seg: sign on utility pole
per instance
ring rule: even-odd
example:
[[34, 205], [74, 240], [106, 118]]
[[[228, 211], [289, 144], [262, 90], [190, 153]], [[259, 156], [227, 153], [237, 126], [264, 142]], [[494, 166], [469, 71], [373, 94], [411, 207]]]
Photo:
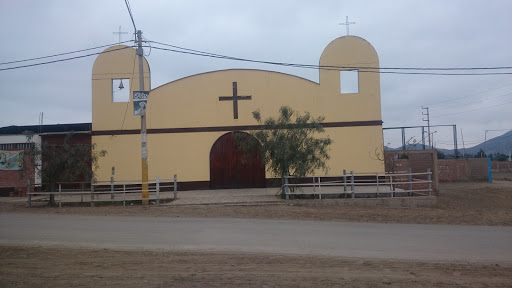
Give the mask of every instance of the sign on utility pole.
[[[143, 61], [142, 34], [142, 30], [137, 30], [137, 45], [136, 54], [138, 55], [139, 71], [139, 86], [138, 97], [140, 97], [137, 102], [142, 109], [134, 109], [134, 113], [140, 113], [135, 111], [140, 110], [141, 122], [141, 145], [142, 179], [142, 205], [149, 205], [148, 172], [148, 160], [147, 143], [147, 139], [146, 120], [145, 109], [147, 102], [147, 97], [150, 91], [144, 91]], [[136, 104], [135, 99], [135, 91], [134, 94], [134, 105]]]
[[134, 113], [135, 116], [140, 116], [145, 115], [146, 111], [147, 104], [147, 100], [149, 93], [149, 91], [133, 91], [133, 95]]

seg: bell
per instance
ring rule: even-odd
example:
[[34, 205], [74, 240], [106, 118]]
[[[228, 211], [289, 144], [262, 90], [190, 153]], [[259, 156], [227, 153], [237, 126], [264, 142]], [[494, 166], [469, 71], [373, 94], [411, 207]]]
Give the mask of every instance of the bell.
[[118, 88], [121, 90], [122, 89], [124, 89], [124, 84], [123, 86], [122, 78], [121, 80]]

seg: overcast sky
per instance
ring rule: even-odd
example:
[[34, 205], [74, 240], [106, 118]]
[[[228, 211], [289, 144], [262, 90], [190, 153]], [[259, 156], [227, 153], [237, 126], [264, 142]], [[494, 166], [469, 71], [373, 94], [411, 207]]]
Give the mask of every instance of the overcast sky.
[[[512, 66], [512, 1], [326, 1], [233, 1], [170, 1], [130, 0], [137, 28], [142, 30], [146, 39], [225, 55], [262, 60], [309, 64], [318, 64], [320, 55], [329, 42], [346, 34], [345, 27], [339, 25], [347, 16], [357, 24], [349, 26], [351, 34], [365, 38], [374, 46], [379, 56], [381, 67], [481, 67]], [[438, 76], [381, 74], [381, 96], [384, 127], [423, 125], [421, 105], [430, 107], [431, 124], [457, 124], [459, 145], [462, 146], [461, 129], [467, 148], [483, 141], [485, 130], [512, 129], [512, 75], [482, 76]], [[10, 1], [0, 0], [0, 25], [2, 32], [0, 51], [0, 62], [4, 62], [54, 54], [118, 42], [118, 37], [113, 34], [120, 27], [129, 33], [122, 40], [132, 40], [133, 27], [123, 0], [85, 0], [79, 1], [57, 0]], [[0, 71], [0, 92], [2, 103], [0, 126], [19, 125], [37, 125], [40, 112], [44, 112], [44, 124], [91, 122], [91, 71], [95, 56], [77, 60], [16, 70]], [[148, 58], [151, 67], [153, 88], [188, 75], [229, 68], [251, 68], [285, 72], [318, 82], [318, 71], [314, 70], [254, 64], [179, 54], [153, 50]], [[453, 140], [452, 129], [448, 128], [432, 128], [437, 147], [449, 148]], [[385, 142], [395, 147], [400, 145], [399, 131], [391, 133], [385, 132]], [[488, 131], [488, 138], [495, 137], [507, 131]], [[418, 132], [408, 131], [407, 137], [421, 138]], [[10, 65], [0, 65], [4, 69]]]

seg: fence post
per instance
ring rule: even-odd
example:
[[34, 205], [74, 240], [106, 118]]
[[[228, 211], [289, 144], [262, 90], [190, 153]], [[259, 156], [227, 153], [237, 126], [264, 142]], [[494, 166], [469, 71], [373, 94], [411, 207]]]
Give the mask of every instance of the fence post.
[[431, 179], [431, 172], [430, 168], [427, 168], [427, 171], [428, 175], [427, 173], [428, 189], [428, 195], [431, 196], [432, 189], [431, 182], [432, 184]]
[[111, 176], [110, 183], [111, 181], [110, 189], [111, 187], [111, 200], [115, 199], [114, 198], [114, 176]]
[[408, 195], [411, 196], [412, 196], [412, 168], [408, 168], [408, 178], [409, 186], [408, 184], [409, 188]]
[[177, 176], [178, 175], [174, 174], [174, 186], [173, 184], [174, 190], [174, 196], [173, 200], [176, 200], [177, 196]]
[[351, 198], [355, 198], [354, 183], [354, 172], [352, 171], [350, 171], [351, 177]]
[[393, 180], [393, 176], [394, 175], [390, 174], [390, 183], [391, 197], [394, 197], [394, 191]]
[[62, 190], [61, 185], [63, 184], [59, 183], [59, 208], [63, 207], [61, 206], [62, 202]]
[[319, 175], [318, 179], [319, 191], [319, 198], [320, 200], [322, 196], [321, 195], [321, 178]]
[[82, 191], [81, 196], [81, 203], [83, 203], [83, 199], [84, 193], [83, 194], [84, 190], [84, 186], [86, 186], [84, 184], [86, 183], [82, 182], [81, 183], [81, 193]]
[[91, 179], [91, 188], [90, 186], [91, 193], [90, 197], [91, 201], [91, 207], [94, 207], [94, 179]]
[[346, 175], [346, 171], [344, 168], [343, 173], [344, 187], [344, 191], [346, 194], [347, 190]]
[[123, 184], [123, 206], [125, 206], [126, 196], [126, 184]]
[[376, 176], [376, 183], [377, 193], [377, 197], [379, 197], [379, 175], [377, 171]]
[[31, 206], [31, 180], [32, 179], [28, 178], [27, 190], [27, 194], [28, 198], [27, 201], [27, 207], [30, 208]]
[[157, 206], [159, 203], [160, 189], [159, 176], [156, 176], [156, 202]]
[[289, 200], [289, 196], [288, 191], [289, 193], [288, 181], [288, 177], [286, 176], [284, 176], [284, 188], [285, 196], [286, 200]]

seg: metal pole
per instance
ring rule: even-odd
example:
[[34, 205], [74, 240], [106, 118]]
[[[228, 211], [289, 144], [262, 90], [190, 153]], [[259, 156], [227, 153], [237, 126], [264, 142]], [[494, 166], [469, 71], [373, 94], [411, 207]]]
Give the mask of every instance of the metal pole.
[[156, 201], [157, 205], [161, 203], [159, 203], [160, 189], [159, 176], [156, 176], [156, 199], [157, 197]]
[[[148, 163], [147, 140], [146, 117], [145, 110], [141, 116], [141, 151], [142, 173], [142, 205], [150, 205], [148, 200], [149, 196], [148, 185]], [[139, 71], [139, 90], [144, 91], [143, 61], [142, 34], [142, 30], [137, 30], [137, 40], [138, 46], [136, 50], [136, 54], [138, 55]]]
[[425, 135], [424, 137], [425, 131], [424, 126], [420, 127], [422, 128], [422, 149], [425, 150]]
[[352, 171], [350, 171], [351, 177], [351, 197], [354, 198], [355, 198], [354, 185], [354, 172]]
[[424, 113], [422, 111], [422, 115], [423, 115], [427, 116], [427, 120], [423, 119], [422, 120], [427, 122], [428, 128], [428, 129], [429, 149], [432, 149], [432, 144], [430, 130], [430, 125], [429, 112], [429, 108], [427, 107], [422, 107], [422, 109], [424, 109], [428, 112]]
[[458, 157], [458, 149], [457, 136], [457, 132], [456, 125], [453, 125], [453, 129], [454, 143], [455, 159], [459, 158]]
[[343, 170], [343, 174], [344, 186], [344, 190], [345, 194], [347, 192], [347, 188], [346, 175], [346, 170]]
[[62, 202], [62, 194], [61, 183], [59, 183], [59, 208], [63, 207], [61, 206]]
[[406, 151], [404, 150], [406, 150], [406, 145], [405, 132], [405, 128], [402, 127], [401, 129], [402, 143], [402, 150]]
[[28, 195], [27, 204], [28, 208], [32, 207], [31, 206], [31, 180], [32, 179], [28, 178], [27, 191], [27, 197]]
[[115, 177], [111, 176], [111, 200], [114, 199], [114, 178]]
[[91, 179], [91, 184], [90, 191], [91, 189], [91, 194], [90, 199], [91, 197], [91, 207], [94, 207], [94, 181], [95, 180]]
[[174, 199], [172, 200], [176, 200], [177, 196], [177, 176], [178, 175], [174, 174], [174, 186], [173, 184], [174, 192]]
[[492, 174], [491, 159], [490, 157], [486, 158], [488, 159], [488, 169], [489, 183], [492, 183]]
[[286, 175], [284, 178], [284, 188], [285, 196], [286, 200], [289, 200], [289, 193], [288, 195], [289, 190], [288, 183], [288, 178]]

